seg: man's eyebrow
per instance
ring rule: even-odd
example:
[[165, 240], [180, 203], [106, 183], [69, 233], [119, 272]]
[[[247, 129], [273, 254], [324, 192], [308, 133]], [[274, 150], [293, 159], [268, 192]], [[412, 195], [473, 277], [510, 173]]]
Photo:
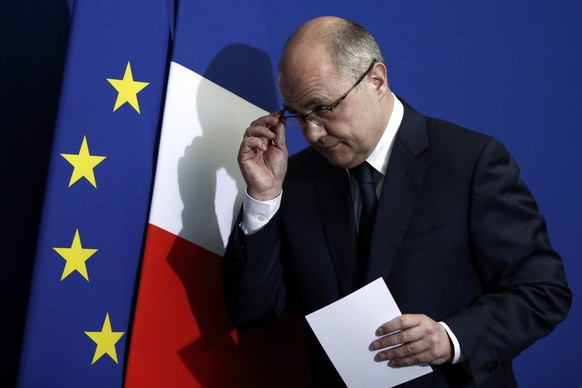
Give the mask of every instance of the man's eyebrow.
[[297, 114], [299, 113], [295, 111], [295, 110], [284, 104], [283, 105], [283, 109], [287, 112], [291, 113], [292, 114]]
[[[309, 99], [303, 104], [306, 108], [305, 109], [306, 112], [310, 112], [315, 108], [319, 106], [328, 106], [328, 104], [323, 102], [323, 100], [319, 97], [313, 97]], [[294, 114], [298, 114], [300, 113], [296, 110], [287, 106], [287, 105], [283, 104], [284, 109], [287, 111]]]
[[324, 102], [324, 101], [321, 97], [315, 96], [313, 97], [312, 97], [305, 102], [305, 106], [307, 107], [311, 107], [324, 105], [328, 105], [328, 104]]

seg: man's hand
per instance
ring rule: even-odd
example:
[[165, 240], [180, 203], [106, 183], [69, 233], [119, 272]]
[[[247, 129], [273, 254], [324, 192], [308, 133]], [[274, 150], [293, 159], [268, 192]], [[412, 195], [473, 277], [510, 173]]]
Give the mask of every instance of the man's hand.
[[260, 201], [265, 201], [275, 198], [281, 193], [283, 181], [287, 170], [288, 150], [287, 148], [284, 123], [279, 120], [280, 112], [275, 112], [270, 115], [262, 117], [252, 122], [245, 132], [243, 140], [239, 150], [238, 160], [241, 171], [247, 185], [248, 194], [253, 198]]
[[378, 352], [375, 358], [379, 361], [389, 361], [390, 365], [397, 366], [405, 366], [423, 364], [439, 365], [451, 360], [453, 355], [452, 347], [447, 332], [442, 325], [425, 315], [419, 314], [405, 314], [381, 325], [375, 334], [380, 338], [371, 344], [371, 350], [378, 350], [389, 347], [393, 348]]

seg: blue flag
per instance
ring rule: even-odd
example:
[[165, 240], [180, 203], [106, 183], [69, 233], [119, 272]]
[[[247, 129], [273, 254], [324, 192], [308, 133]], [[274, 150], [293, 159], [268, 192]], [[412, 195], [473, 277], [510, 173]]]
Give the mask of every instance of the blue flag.
[[164, 87], [172, 21], [168, 15], [174, 7], [167, 7], [164, 0], [98, 0], [74, 2], [67, 60], [56, 128], [37, 250], [18, 381], [19, 387], [121, 387], [133, 298], [148, 213], [158, 130]]

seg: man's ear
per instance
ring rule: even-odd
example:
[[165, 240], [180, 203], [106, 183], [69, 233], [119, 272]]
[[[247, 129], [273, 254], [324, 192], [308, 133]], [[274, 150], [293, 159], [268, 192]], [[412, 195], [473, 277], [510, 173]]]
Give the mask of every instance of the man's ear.
[[370, 73], [371, 80], [375, 87], [376, 91], [381, 98], [385, 96], [389, 89], [388, 85], [388, 81], [387, 68], [383, 63], [377, 62], [371, 70]]

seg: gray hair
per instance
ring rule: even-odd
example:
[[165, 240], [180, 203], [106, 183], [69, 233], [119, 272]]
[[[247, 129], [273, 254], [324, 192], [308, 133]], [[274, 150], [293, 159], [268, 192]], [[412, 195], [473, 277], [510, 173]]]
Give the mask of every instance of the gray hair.
[[331, 57], [333, 63], [337, 71], [353, 78], [359, 77], [374, 60], [385, 64], [383, 56], [379, 47], [372, 35], [362, 26], [354, 22], [348, 20], [344, 20], [330, 33], [324, 43]]

